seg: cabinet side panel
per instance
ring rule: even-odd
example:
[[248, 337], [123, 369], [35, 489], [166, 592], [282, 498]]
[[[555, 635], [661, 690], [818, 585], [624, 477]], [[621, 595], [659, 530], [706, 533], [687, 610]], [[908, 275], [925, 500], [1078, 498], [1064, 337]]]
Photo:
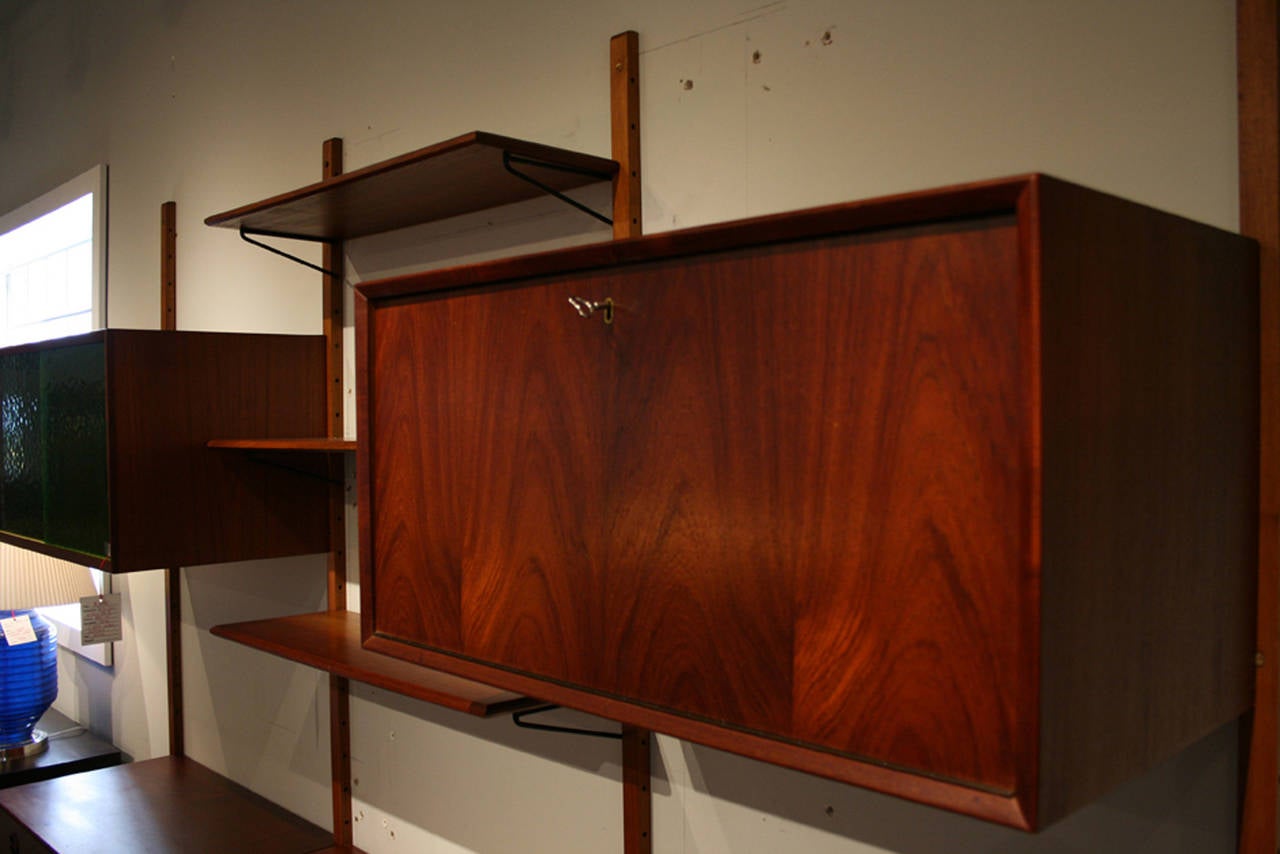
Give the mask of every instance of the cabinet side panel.
[[1237, 716], [1251, 703], [1258, 478], [1258, 353], [1256, 256], [1248, 240], [1045, 178], [1041, 181], [1043, 441], [1042, 823], [1053, 821]]
[[317, 337], [111, 330], [108, 337], [109, 415], [112, 421], [111, 494], [114, 569], [118, 571], [235, 561], [324, 551], [327, 543], [325, 487], [321, 481], [248, 456], [205, 447], [210, 439], [320, 435], [323, 428], [322, 338]]

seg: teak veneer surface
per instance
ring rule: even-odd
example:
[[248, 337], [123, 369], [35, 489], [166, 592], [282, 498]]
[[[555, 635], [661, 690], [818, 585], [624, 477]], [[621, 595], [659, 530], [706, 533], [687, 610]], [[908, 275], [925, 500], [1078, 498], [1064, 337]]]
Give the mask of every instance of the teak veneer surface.
[[[634, 724], [1024, 828], [1042, 827], [1241, 713], [1250, 703], [1257, 442], [1256, 253], [1244, 239], [1038, 175], [457, 268], [360, 286], [357, 299], [362, 606], [368, 648]], [[577, 316], [568, 298], [613, 301], [613, 323]]]

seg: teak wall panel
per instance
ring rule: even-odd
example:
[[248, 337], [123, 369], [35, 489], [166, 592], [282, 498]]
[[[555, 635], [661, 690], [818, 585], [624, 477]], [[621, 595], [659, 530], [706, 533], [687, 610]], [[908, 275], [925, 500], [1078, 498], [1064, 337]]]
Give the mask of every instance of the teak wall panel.
[[[1239, 238], [1036, 175], [464, 267], [360, 286], [357, 303], [364, 626], [369, 648], [675, 735], [1025, 828], [1048, 824], [1247, 708], [1257, 439], [1254, 247]], [[574, 315], [568, 296], [615, 301], [615, 323]]]

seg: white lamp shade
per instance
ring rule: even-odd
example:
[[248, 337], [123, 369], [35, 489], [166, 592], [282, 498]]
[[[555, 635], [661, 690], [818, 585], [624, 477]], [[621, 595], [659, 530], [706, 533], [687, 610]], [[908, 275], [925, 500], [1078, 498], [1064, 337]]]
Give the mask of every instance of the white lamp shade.
[[12, 611], [75, 603], [83, 597], [96, 595], [97, 591], [89, 568], [0, 542], [0, 611]]

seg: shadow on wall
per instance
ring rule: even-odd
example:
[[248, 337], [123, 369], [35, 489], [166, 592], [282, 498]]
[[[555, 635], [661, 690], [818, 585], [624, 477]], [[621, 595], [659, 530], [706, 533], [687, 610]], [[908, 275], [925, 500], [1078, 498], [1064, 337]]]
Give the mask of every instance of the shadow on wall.
[[[364, 685], [352, 683], [352, 694], [385, 710], [408, 716], [451, 731], [576, 770], [598, 775], [612, 781], [621, 780], [621, 742], [615, 739], [533, 730], [517, 726], [509, 714], [480, 718], [440, 707]], [[620, 726], [612, 721], [567, 709], [558, 709], [532, 718], [535, 723], [617, 733]], [[651, 772], [653, 792], [662, 795], [670, 793], [660, 756], [655, 752]], [[424, 764], [430, 762], [430, 756], [422, 756]]]
[[218, 624], [320, 610], [325, 606], [326, 582], [324, 555], [191, 568], [183, 571], [184, 594], [194, 626], [183, 622], [183, 642], [195, 648], [183, 654], [186, 754], [317, 823], [327, 825], [329, 778], [327, 711], [318, 708], [326, 695], [327, 680], [322, 673], [208, 634], [208, 628]]
[[[351, 278], [357, 282], [510, 256], [611, 239], [612, 233], [608, 227], [557, 199], [546, 197], [461, 216], [442, 221], [347, 241], [345, 250]], [[611, 191], [609, 183], [588, 186], [570, 193], [573, 198], [592, 209], [607, 215], [611, 214]]]
[[[1236, 791], [1239, 775], [1234, 757], [1239, 728], [1234, 723], [1215, 732], [1145, 776], [1125, 784], [1101, 800], [1034, 835], [797, 772], [693, 744], [659, 739], [686, 824], [686, 838], [718, 838], [728, 851], [774, 851], [761, 837], [768, 837], [767, 819], [772, 818], [780, 844], [785, 839], [787, 823], [804, 825], [833, 836], [830, 852], [849, 852], [848, 840], [901, 854], [1062, 854], [1073, 852], [1129, 854], [1145, 850], [1165, 854], [1228, 854], [1235, 851], [1234, 833], [1223, 833], [1237, 821]], [[757, 821], [711, 822], [718, 825], [699, 834], [697, 824], [713, 814], [712, 798], [760, 814]], [[664, 819], [662, 805], [655, 801], [655, 836]], [[754, 838], [725, 836], [750, 831]]]

